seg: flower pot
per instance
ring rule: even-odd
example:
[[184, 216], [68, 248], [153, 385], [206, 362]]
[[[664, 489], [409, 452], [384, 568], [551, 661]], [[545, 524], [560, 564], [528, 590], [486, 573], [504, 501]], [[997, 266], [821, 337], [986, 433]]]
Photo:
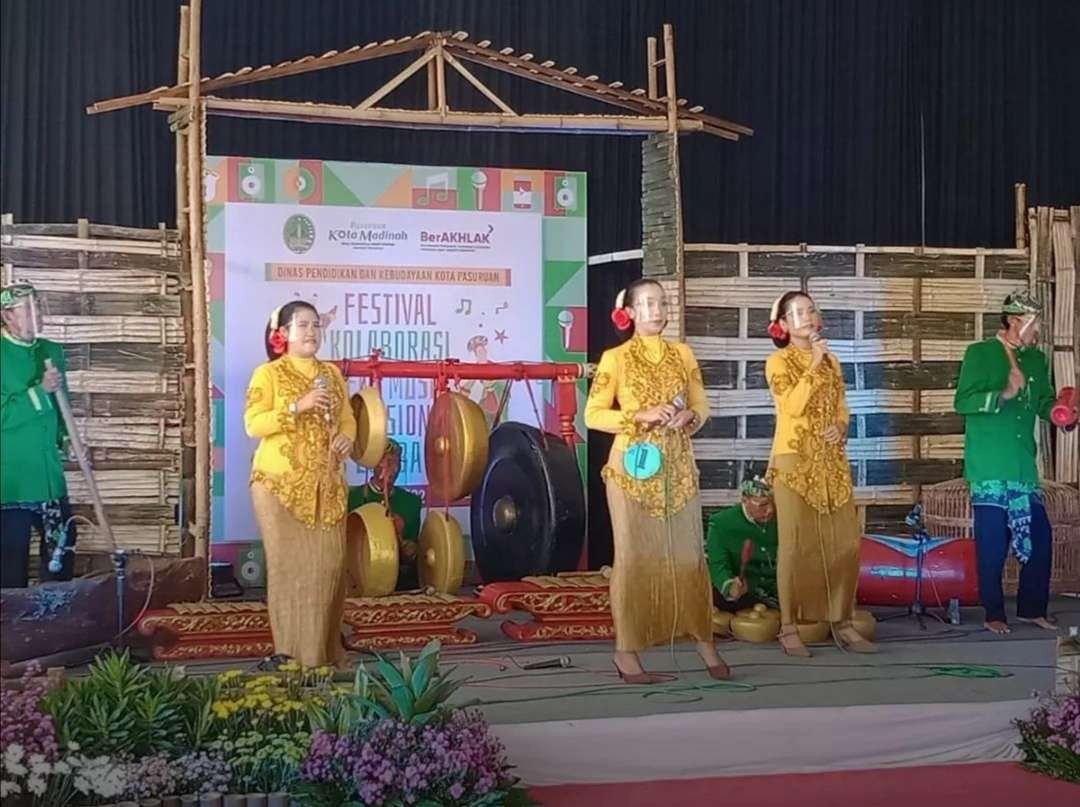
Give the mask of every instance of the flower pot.
[[224, 807], [244, 807], [247, 803], [247, 797], [243, 795], [232, 794], [224, 796]]
[[286, 793], [275, 793], [269, 795], [267, 799], [267, 807], [290, 807], [291, 797]]
[[246, 803], [247, 807], [267, 807], [267, 798], [266, 794], [248, 794], [246, 798], [247, 799]]

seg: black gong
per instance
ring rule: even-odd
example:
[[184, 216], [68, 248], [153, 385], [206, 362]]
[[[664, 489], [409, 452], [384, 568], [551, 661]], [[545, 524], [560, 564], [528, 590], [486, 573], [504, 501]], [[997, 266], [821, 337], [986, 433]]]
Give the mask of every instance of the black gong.
[[471, 538], [478, 568], [484, 582], [516, 580], [526, 576], [551, 574], [576, 569], [583, 545], [586, 523], [584, 488], [574, 451], [559, 437], [518, 422], [503, 422], [490, 434], [488, 462], [479, 488], [473, 492], [471, 504]]

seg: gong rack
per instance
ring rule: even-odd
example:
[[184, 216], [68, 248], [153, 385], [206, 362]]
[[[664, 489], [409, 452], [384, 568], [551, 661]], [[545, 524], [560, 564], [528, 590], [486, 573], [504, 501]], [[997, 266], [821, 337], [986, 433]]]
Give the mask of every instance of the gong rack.
[[[454, 594], [463, 583], [464, 547], [461, 528], [447, 510], [454, 503], [470, 498], [471, 537], [477, 569], [485, 583], [519, 579], [532, 575], [579, 568], [584, 552], [585, 514], [584, 490], [576, 461], [577, 380], [592, 375], [592, 365], [548, 362], [465, 363], [455, 359], [420, 361], [385, 360], [378, 350], [366, 358], [334, 361], [346, 378], [366, 378], [370, 384], [353, 397], [358, 430], [352, 458], [364, 467], [375, 467], [387, 444], [386, 412], [379, 392], [383, 378], [427, 379], [433, 383], [433, 402], [425, 438], [425, 464], [432, 501], [427, 502], [428, 516], [420, 533], [418, 568], [421, 588]], [[355, 596], [384, 597], [396, 590], [398, 562], [395, 533], [382, 506], [372, 503], [350, 513], [348, 523], [351, 593]], [[538, 428], [515, 422], [497, 423], [489, 436], [487, 421], [480, 406], [452, 387], [469, 380], [525, 382], [537, 416], [541, 420], [529, 381], [553, 381], [555, 410], [560, 440], [551, 440], [540, 422]], [[509, 388], [500, 402], [500, 418]]]

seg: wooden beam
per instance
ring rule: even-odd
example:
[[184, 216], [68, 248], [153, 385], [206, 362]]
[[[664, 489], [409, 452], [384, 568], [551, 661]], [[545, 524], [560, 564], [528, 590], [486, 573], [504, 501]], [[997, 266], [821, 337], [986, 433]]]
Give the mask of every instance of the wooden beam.
[[[432, 43], [435, 34], [426, 34], [409, 40], [380, 45], [362, 46], [357, 45], [343, 52], [317, 57], [309, 56], [281, 63], [275, 66], [266, 65], [255, 69], [245, 68], [216, 77], [202, 79], [201, 93], [205, 94], [228, 88], [347, 65], [407, 52], [424, 49]], [[188, 82], [168, 87], [160, 87], [149, 91], [97, 101], [86, 108], [87, 114], [97, 114], [151, 103], [167, 97], [186, 97], [190, 90]]]
[[[643, 134], [668, 130], [668, 118], [661, 116], [575, 115], [519, 115], [500, 112], [476, 112], [374, 108], [359, 110], [351, 106], [250, 99], [225, 99], [210, 97], [203, 100], [207, 113], [222, 116], [363, 125], [417, 127], [452, 129], [466, 128], [505, 131], [552, 131], [613, 134]], [[679, 130], [685, 132], [701, 132], [705, 126], [699, 121], [679, 119]], [[166, 98], [159, 101], [153, 108], [164, 111], [171, 111], [184, 102], [178, 99]]]
[[394, 77], [379, 88], [360, 103], [356, 108], [361, 111], [371, 107], [398, 87], [435, 58], [436, 50], [430, 49]]
[[190, 122], [187, 134], [187, 195], [189, 247], [192, 287], [192, 326], [195, 387], [195, 516], [193, 533], [196, 557], [208, 557], [211, 498], [210, 479], [210, 452], [209, 347], [207, 289], [204, 258], [203, 177], [203, 110], [201, 106], [200, 93], [202, 0], [190, 0], [187, 102], [190, 108]]
[[656, 70], [657, 52], [657, 38], [651, 36], [647, 38], [647, 86], [649, 99], [656, 100], [658, 96], [658, 91]]
[[478, 79], [463, 65], [447, 51], [443, 51], [443, 55], [447, 62], [491, 102], [505, 113], [512, 115], [516, 115], [515, 111]]

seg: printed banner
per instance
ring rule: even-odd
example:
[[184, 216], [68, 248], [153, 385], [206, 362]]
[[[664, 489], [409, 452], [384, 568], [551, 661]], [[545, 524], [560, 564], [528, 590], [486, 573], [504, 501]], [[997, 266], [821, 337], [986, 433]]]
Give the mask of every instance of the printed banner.
[[[224, 157], [209, 157], [205, 187], [210, 265], [214, 454], [212, 533], [217, 542], [249, 542], [258, 538], [247, 487], [254, 445], [243, 429], [244, 393], [253, 368], [266, 360], [263, 338], [270, 311], [291, 300], [307, 300], [319, 310], [325, 334], [320, 359], [364, 358], [377, 349], [386, 359], [423, 360], [455, 358], [465, 362], [532, 361], [586, 361], [586, 181], [583, 173], [482, 168], [451, 168]], [[382, 386], [390, 417], [390, 434], [404, 446], [400, 486], [426, 491], [422, 445], [434, 390], [428, 380], [385, 379]], [[533, 400], [523, 384], [510, 388], [505, 417], [558, 431], [550, 385], [535, 383]], [[493, 420], [507, 382], [463, 381], [460, 386]], [[350, 484], [362, 484], [367, 472], [349, 462]], [[579, 383], [578, 431], [582, 437], [585, 383]], [[456, 515], [468, 533], [468, 511]]]

